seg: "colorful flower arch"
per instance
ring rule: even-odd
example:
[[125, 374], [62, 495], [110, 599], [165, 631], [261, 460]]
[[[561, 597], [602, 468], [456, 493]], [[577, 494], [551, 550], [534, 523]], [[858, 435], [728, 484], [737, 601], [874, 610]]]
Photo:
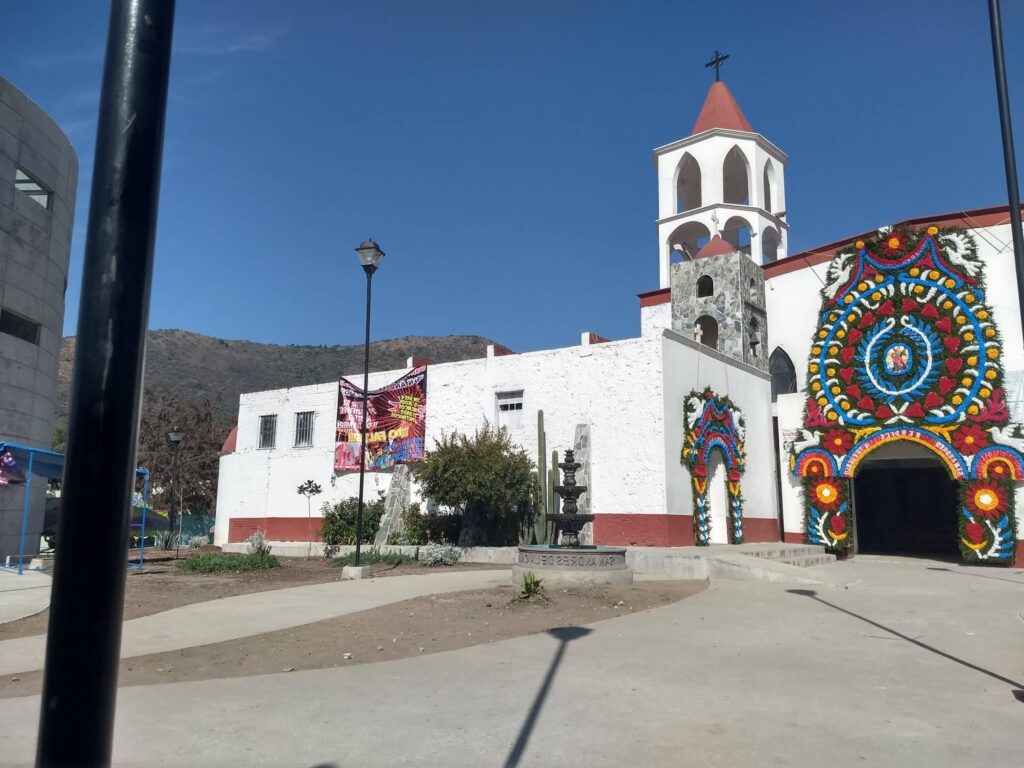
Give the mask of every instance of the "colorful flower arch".
[[745, 430], [742, 413], [728, 397], [718, 396], [708, 387], [704, 392], [692, 391], [685, 400], [684, 415], [686, 429], [681, 458], [690, 471], [693, 494], [693, 519], [695, 544], [702, 546], [710, 544], [711, 523], [708, 496], [708, 464], [713, 451], [718, 450], [722, 455], [727, 473], [729, 542], [733, 544], [743, 543], [741, 477], [746, 465], [744, 448]]
[[[841, 553], [852, 545], [852, 512], [850, 484], [863, 458], [884, 445], [903, 440], [922, 445], [938, 457], [961, 490], [960, 545], [966, 562], [1012, 563], [1016, 537], [1012, 483], [1024, 479], [1024, 430], [1010, 422], [1002, 383], [1001, 346], [993, 314], [985, 299], [983, 268], [974, 239], [962, 229], [889, 230], [838, 254], [828, 266], [818, 325], [807, 369], [807, 395], [803, 423], [791, 452], [791, 468], [804, 482], [805, 539]], [[998, 503], [989, 508], [972, 500], [979, 494]]]

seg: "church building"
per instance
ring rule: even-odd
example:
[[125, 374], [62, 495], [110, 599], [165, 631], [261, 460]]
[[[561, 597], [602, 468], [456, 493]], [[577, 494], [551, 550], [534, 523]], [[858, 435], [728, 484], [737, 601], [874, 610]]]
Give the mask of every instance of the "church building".
[[755, 131], [725, 84], [715, 80], [688, 136], [654, 150], [658, 189], [657, 234], [659, 288], [640, 294], [640, 336], [612, 342], [584, 329], [578, 346], [519, 354], [493, 345], [481, 359], [431, 365], [410, 358], [407, 369], [370, 373], [370, 390], [419, 393], [393, 397], [395, 418], [419, 419], [420, 430], [380, 429], [381, 450], [347, 427], [346, 380], [241, 395], [235, 438], [221, 459], [215, 544], [243, 541], [258, 528], [274, 541], [308, 541], [320, 529], [295, 487], [311, 478], [325, 489], [318, 503], [356, 496], [358, 479], [349, 449], [368, 451], [367, 498], [387, 492], [393, 478], [442, 434], [471, 433], [486, 423], [502, 425], [539, 463], [548, 451], [575, 448], [586, 492], [580, 509], [596, 516], [586, 539], [594, 544], [662, 547], [778, 541], [820, 543], [834, 553], [914, 553], [988, 564], [1024, 564], [1015, 516], [1024, 477], [1024, 350], [1007, 207], [925, 216], [853, 235], [805, 253], [789, 255], [785, 181], [787, 154]]

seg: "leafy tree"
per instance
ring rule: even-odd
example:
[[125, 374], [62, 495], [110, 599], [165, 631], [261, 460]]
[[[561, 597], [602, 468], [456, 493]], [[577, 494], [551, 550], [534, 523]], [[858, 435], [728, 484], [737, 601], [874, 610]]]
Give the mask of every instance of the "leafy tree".
[[[311, 518], [311, 498], [322, 493], [322, 487], [311, 479], [299, 485], [297, 489], [297, 493], [305, 497], [307, 501], [307, 533], [309, 530], [309, 522]], [[312, 543], [312, 537], [309, 542], [309, 550], [307, 554], [307, 559], [311, 553]]]
[[[329, 548], [339, 545], [350, 545], [355, 543], [358, 506], [359, 502], [358, 497], [351, 497], [332, 504], [326, 501], [321, 508], [322, 519], [321, 528], [321, 539], [328, 548], [325, 552], [330, 552]], [[361, 533], [361, 543], [372, 542], [378, 530], [385, 505], [384, 497], [382, 495], [374, 501], [364, 500]]]
[[424, 495], [462, 514], [463, 522], [458, 542], [459, 546], [495, 545], [500, 546], [518, 543], [521, 526], [532, 520], [539, 494], [533, 462], [524, 450], [514, 445], [505, 429], [486, 425], [471, 437], [455, 433], [442, 436], [415, 471]]

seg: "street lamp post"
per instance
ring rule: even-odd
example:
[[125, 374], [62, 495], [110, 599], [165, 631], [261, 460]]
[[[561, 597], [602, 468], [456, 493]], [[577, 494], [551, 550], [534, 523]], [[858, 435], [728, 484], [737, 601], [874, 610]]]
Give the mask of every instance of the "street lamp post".
[[[172, 509], [174, 502], [174, 492], [178, 490], [176, 474], [176, 468], [178, 455], [178, 451], [183, 435], [183, 429], [179, 426], [172, 426], [167, 434], [168, 440], [172, 447], [173, 451], [171, 469], [171, 476], [172, 498], [171, 496]], [[180, 554], [180, 545], [182, 525], [180, 503], [177, 512], [178, 522], [178, 531], [176, 555], [176, 560]]]
[[371, 295], [372, 277], [385, 254], [376, 242], [371, 239], [362, 243], [355, 249], [367, 279], [366, 288], [366, 310], [364, 356], [363, 407], [360, 452], [360, 467], [355, 550], [355, 567], [360, 565], [362, 521], [364, 505], [364, 486], [367, 444], [366, 438], [368, 409], [368, 385], [370, 341]]

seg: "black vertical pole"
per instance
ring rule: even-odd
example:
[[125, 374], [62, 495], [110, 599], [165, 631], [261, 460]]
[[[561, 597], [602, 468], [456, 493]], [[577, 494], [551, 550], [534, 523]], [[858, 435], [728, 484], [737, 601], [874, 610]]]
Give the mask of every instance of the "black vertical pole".
[[145, 337], [148, 314], [174, 8], [174, 0], [112, 0], [103, 78], [85, 254], [62, 501], [52, 592], [36, 762], [38, 766], [109, 765], [112, 747], [131, 498], [135, 461]]
[[366, 312], [364, 354], [363, 411], [361, 435], [362, 439], [360, 457], [359, 497], [357, 512], [355, 554], [355, 565], [359, 567], [360, 563], [362, 521], [364, 505], [364, 485], [367, 444], [368, 386], [370, 343], [371, 295], [372, 277], [375, 267], [368, 265], [363, 265], [367, 280]]
[[1024, 333], [1024, 235], [1022, 231], [1018, 183], [1006, 78], [999, 0], [989, 0], [989, 12], [997, 93], [1007, 186], [1011, 230], [1014, 251], [1018, 302], [1022, 331]]

